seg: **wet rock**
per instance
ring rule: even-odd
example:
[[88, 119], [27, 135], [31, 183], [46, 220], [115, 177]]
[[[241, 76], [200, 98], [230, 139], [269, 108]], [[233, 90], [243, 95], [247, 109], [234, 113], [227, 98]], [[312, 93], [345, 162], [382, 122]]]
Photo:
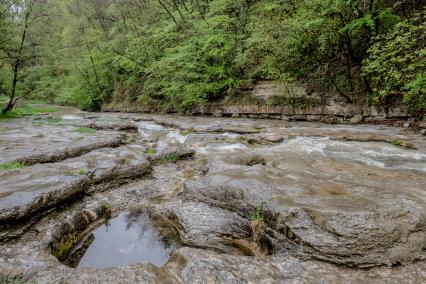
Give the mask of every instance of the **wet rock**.
[[109, 186], [119, 183], [126, 179], [138, 177], [147, 173], [150, 169], [150, 165], [139, 148], [130, 145], [117, 148], [109, 148], [93, 151], [85, 155], [58, 163], [43, 165], [37, 165], [17, 171], [0, 173], [0, 223], [4, 223], [18, 220], [30, 216], [36, 212], [53, 206], [84, 192], [92, 185], [110, 182]]
[[268, 143], [278, 143], [283, 141], [284, 140], [284, 136], [279, 134], [269, 133], [261, 133], [257, 134], [251, 134], [243, 136], [247, 139], [247, 142], [253, 144]]
[[164, 150], [154, 154], [154, 155], [149, 156], [149, 159], [152, 160], [163, 161], [176, 162], [176, 161], [189, 158], [193, 156], [195, 152], [193, 149], [191, 149], [183, 147], [171, 147], [169, 148]]
[[178, 279], [185, 283], [277, 283], [383, 283], [384, 279], [390, 283], [410, 283], [423, 282], [426, 278], [426, 274], [422, 269], [425, 265], [424, 263], [417, 265], [411, 265], [407, 267], [398, 267], [392, 270], [384, 268], [376, 268], [368, 270], [352, 270], [330, 264], [325, 262], [311, 261], [304, 261], [288, 255], [269, 258], [232, 256], [189, 248], [181, 248], [169, 262], [166, 269], [174, 275], [179, 275]]
[[260, 130], [251, 127], [247, 127], [243, 126], [239, 127], [227, 127], [225, 126], [215, 130], [218, 132], [230, 132], [238, 134], [245, 134], [258, 133], [259, 131]]
[[321, 122], [329, 124], [333, 124], [337, 123], [337, 119], [336, 116], [330, 115], [326, 115], [321, 118]]
[[19, 162], [27, 165], [31, 165], [39, 163], [47, 163], [61, 161], [70, 158], [76, 157], [97, 149], [108, 147], [116, 147], [121, 144], [123, 137], [121, 134], [110, 132], [87, 134], [76, 132], [76, 128], [72, 126], [42, 125], [41, 127], [33, 127], [27, 121], [23, 129], [15, 128], [8, 129], [8, 131], [0, 132], [0, 138], [3, 142], [0, 146], [0, 150], [2, 154], [0, 157], [0, 163], [9, 162]]
[[[220, 164], [212, 167], [208, 174], [200, 180], [187, 183], [184, 195], [188, 200], [201, 202], [235, 212], [248, 219], [259, 204], [263, 204], [265, 222], [278, 247], [292, 247], [301, 256], [342, 264], [363, 267], [387, 264], [407, 263], [426, 258], [424, 251], [426, 245], [424, 219], [425, 198], [420, 191], [420, 183], [415, 182], [411, 186], [398, 191], [394, 186], [398, 183], [395, 179], [392, 193], [376, 184], [375, 190], [366, 188], [363, 184], [353, 185], [339, 181], [334, 184], [324, 185], [324, 190], [330, 190], [330, 194], [321, 196], [321, 186], [313, 190], [314, 197], [302, 197], [302, 193], [312, 186], [305, 172], [313, 170], [293, 171], [285, 173], [262, 166], [253, 167], [235, 166]], [[326, 183], [318, 172], [312, 179], [319, 185]], [[359, 201], [358, 193], [362, 191], [363, 206], [354, 207]], [[332, 168], [328, 165], [324, 170], [328, 171]], [[336, 189], [327, 189], [328, 185]], [[412, 199], [413, 194], [418, 197]]]
[[138, 127], [134, 124], [132, 122], [124, 121], [95, 121], [82, 125], [85, 127], [91, 128], [99, 130], [112, 130], [119, 131], [136, 132], [138, 131]]
[[181, 237], [184, 242], [189, 244], [208, 247], [216, 246], [225, 240], [240, 239], [245, 239], [250, 237], [250, 228], [248, 220], [242, 218], [238, 215], [232, 212], [219, 208], [210, 206], [204, 203], [188, 201], [190, 202], [170, 202], [156, 207], [153, 213], [158, 216], [162, 216], [172, 223], [179, 232]]
[[353, 116], [350, 120], [350, 123], [353, 124], [357, 124], [362, 122], [363, 118], [363, 116], [358, 114], [358, 115]]
[[218, 110], [213, 113], [213, 117], [218, 117], [218, 118], [223, 116], [223, 111], [219, 110]]
[[260, 165], [264, 165], [267, 163], [266, 162], [265, 158], [259, 155], [254, 154], [250, 154], [240, 153], [242, 154], [237, 154], [226, 158], [227, 161], [233, 164], [240, 165], [249, 166]]

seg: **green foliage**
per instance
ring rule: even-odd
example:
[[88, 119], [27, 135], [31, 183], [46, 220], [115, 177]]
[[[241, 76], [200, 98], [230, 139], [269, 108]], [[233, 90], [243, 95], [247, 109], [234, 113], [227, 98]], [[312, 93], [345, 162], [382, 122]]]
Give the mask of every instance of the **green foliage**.
[[56, 246], [56, 249], [52, 252], [54, 256], [58, 258], [60, 261], [64, 261], [67, 257], [69, 253], [76, 244], [78, 240], [78, 238], [76, 234], [74, 234], [70, 233], [70, 234], [65, 235]]
[[260, 237], [262, 229], [264, 223], [263, 214], [263, 207], [262, 205], [258, 205], [255, 209], [251, 216], [251, 228], [253, 240], [255, 243], [259, 244]]
[[0, 171], [6, 171], [10, 170], [21, 169], [26, 167], [26, 165], [25, 163], [15, 162], [7, 162], [5, 163], [1, 163], [0, 166]]
[[255, 210], [252, 214], [251, 216], [251, 220], [254, 221], [258, 220], [263, 222], [263, 206], [261, 205], [257, 205], [259, 206], [256, 206]]
[[145, 151], [145, 154], [149, 155], [153, 155], [157, 153], [156, 152], [155, 149], [151, 148], [147, 148]]
[[111, 216], [112, 212], [110, 203], [106, 200], [105, 200], [101, 202], [100, 208], [104, 216], [108, 218]]
[[79, 133], [86, 134], [92, 134], [96, 133], [96, 130], [91, 128], [81, 127], [74, 130], [74, 131]]
[[23, 275], [19, 275], [11, 277], [4, 277], [0, 275], [0, 283], [5, 284], [21, 284], [28, 283], [25, 280]]
[[[160, 111], [188, 111], [194, 106], [218, 100], [231, 93], [243, 83], [265, 80], [305, 83], [310, 90], [320, 93], [334, 92], [341, 94], [350, 101], [365, 101], [367, 96], [374, 104], [385, 105], [399, 98], [416, 113], [425, 113], [424, 87], [425, 81], [424, 61], [413, 58], [424, 59], [424, 16], [417, 14], [423, 9], [421, 2], [402, 1], [395, 5], [392, 1], [320, 0], [279, 1], [273, 0], [153, 1], [122, 0], [112, 1], [47, 0], [34, 2], [38, 11], [44, 11], [50, 16], [31, 22], [29, 44], [37, 40], [37, 48], [31, 51], [38, 56], [21, 65], [17, 95], [29, 98], [44, 99], [57, 103], [74, 105], [86, 110], [100, 110], [104, 104], [125, 103], [139, 103]], [[22, 27], [22, 14], [11, 24], [8, 9], [0, 9], [0, 33], [18, 35]], [[0, 93], [10, 93], [13, 60], [0, 60]], [[16, 47], [19, 37], [14, 37], [7, 45]], [[0, 59], [5, 56], [0, 40]], [[277, 104], [282, 103], [283, 98], [278, 98]]]
[[418, 14], [413, 18], [396, 24], [392, 32], [376, 38], [374, 43], [369, 50], [369, 57], [364, 61], [363, 72], [370, 79], [374, 92], [371, 97], [372, 102], [376, 104], [388, 104], [396, 100], [403, 98], [403, 102], [415, 113], [426, 113], [426, 20], [425, 13]]
[[395, 146], [402, 146], [402, 143], [400, 141], [396, 140], [391, 140], [389, 143]]
[[84, 168], [80, 168], [79, 173], [79, 175], [86, 175], [87, 173], [86, 169]]
[[52, 107], [48, 107], [36, 106], [28, 105], [23, 107], [15, 108], [11, 111], [6, 113], [0, 113], [0, 120], [5, 119], [13, 119], [40, 114], [45, 113], [49, 113], [56, 112], [58, 108]]
[[171, 154], [167, 154], [161, 157], [161, 160], [168, 162], [175, 162], [180, 160], [181, 158], [180, 156], [175, 153], [169, 153]]

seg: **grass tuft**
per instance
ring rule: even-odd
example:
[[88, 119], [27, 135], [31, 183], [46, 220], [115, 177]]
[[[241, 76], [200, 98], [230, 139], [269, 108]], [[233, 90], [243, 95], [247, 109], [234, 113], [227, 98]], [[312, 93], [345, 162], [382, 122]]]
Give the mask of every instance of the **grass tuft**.
[[175, 162], [181, 159], [181, 157], [175, 153], [169, 153], [171, 154], [167, 154], [162, 157], [161, 160], [169, 162]]
[[258, 205], [255, 209], [251, 216], [251, 228], [253, 241], [256, 243], [258, 243], [260, 239], [260, 236], [264, 220], [263, 213], [263, 207], [262, 205]]
[[17, 162], [7, 162], [0, 164], [0, 171], [4, 171], [18, 169], [22, 169], [22, 168], [26, 167], [25, 163]]
[[19, 275], [10, 277], [4, 277], [0, 275], [0, 283], [5, 284], [23, 284], [27, 282], [24, 279], [23, 275]]
[[96, 133], [96, 130], [91, 128], [81, 127], [74, 130], [74, 131], [79, 133], [88, 134], [92, 134]]
[[156, 154], [156, 153], [155, 149], [151, 148], [147, 148], [145, 151], [145, 154], [148, 155], [152, 155]]
[[25, 117], [39, 114], [44, 113], [50, 113], [58, 111], [58, 109], [54, 107], [43, 107], [29, 106], [25, 106], [23, 107], [15, 108], [9, 112], [5, 113], [7, 114], [0, 113], [0, 120], [13, 119], [21, 118]]
[[389, 143], [396, 146], [401, 146], [399, 147], [403, 146], [401, 142], [397, 140], [392, 140], [390, 141], [389, 142]]

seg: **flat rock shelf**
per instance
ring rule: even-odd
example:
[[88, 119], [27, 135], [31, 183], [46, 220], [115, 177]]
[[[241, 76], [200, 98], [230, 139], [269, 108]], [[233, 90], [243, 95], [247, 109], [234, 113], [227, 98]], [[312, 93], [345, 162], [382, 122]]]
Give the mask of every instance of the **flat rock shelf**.
[[426, 138], [407, 129], [387, 126], [361, 125], [332, 125], [319, 123], [261, 119], [117, 113], [89, 113], [65, 107], [54, 113], [0, 121], [0, 280], [36, 283], [356, 283], [426, 283]]

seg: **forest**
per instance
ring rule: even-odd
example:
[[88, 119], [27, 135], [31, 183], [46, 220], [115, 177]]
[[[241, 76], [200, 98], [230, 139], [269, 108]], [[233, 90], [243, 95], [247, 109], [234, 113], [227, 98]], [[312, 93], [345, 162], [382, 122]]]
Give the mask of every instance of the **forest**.
[[324, 92], [333, 91], [342, 95], [348, 103], [359, 103], [380, 106], [385, 106], [397, 103], [405, 105], [414, 115], [423, 116], [426, 111], [426, 10], [425, 1], [407, 0], [62, 0], [0, 0], [0, 100], [3, 104], [3, 113], [9, 112], [20, 99], [43, 99], [57, 104], [74, 105], [86, 110], [100, 110], [104, 104], [125, 101], [160, 105], [166, 111], [183, 111], [233, 93], [239, 86], [261, 80], [296, 82], [308, 85], [308, 90]]

